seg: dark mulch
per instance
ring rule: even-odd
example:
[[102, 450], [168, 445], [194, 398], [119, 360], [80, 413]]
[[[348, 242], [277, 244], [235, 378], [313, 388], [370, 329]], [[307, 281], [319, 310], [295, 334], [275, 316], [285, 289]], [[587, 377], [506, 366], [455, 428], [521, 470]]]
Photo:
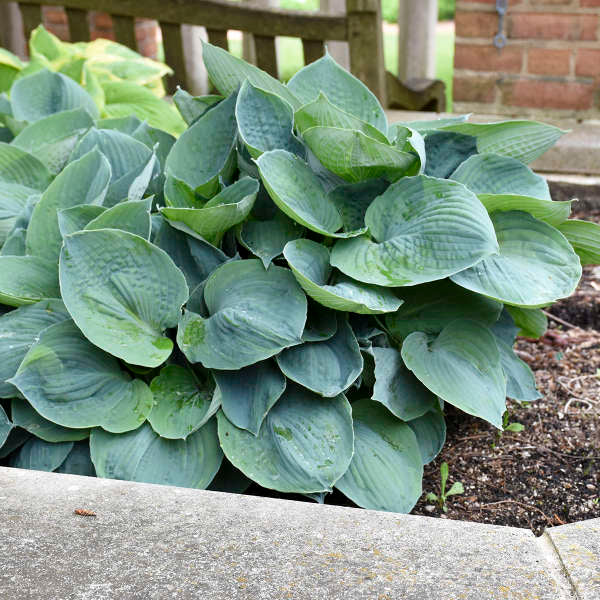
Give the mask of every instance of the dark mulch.
[[[425, 468], [424, 491], [438, 493], [440, 484], [439, 465], [448, 462], [450, 474], [448, 487], [454, 481], [462, 481], [466, 493], [448, 499], [447, 514], [423, 497], [412, 512], [418, 514], [528, 528], [540, 535], [544, 528], [600, 516], [600, 267], [585, 267], [581, 285], [572, 297], [553, 306], [549, 311], [561, 321], [550, 321], [550, 330], [539, 340], [519, 340], [516, 351], [533, 369], [543, 398], [526, 406], [509, 401], [510, 421], [524, 424], [523, 432], [499, 434], [491, 425], [447, 407], [447, 443], [437, 460]], [[600, 222], [600, 210], [577, 217]]]

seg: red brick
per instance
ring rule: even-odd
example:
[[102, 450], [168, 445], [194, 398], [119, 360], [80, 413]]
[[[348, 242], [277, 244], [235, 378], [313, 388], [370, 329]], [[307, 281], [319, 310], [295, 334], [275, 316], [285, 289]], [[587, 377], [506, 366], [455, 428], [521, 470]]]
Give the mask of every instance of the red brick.
[[94, 12], [91, 18], [92, 27], [100, 29], [112, 29], [113, 25], [112, 19], [109, 14], [101, 12]]
[[455, 31], [457, 37], [478, 37], [487, 38], [492, 37], [498, 32], [498, 17], [496, 13], [484, 12], [458, 11], [455, 17]]
[[509, 38], [533, 39], [578, 40], [596, 40], [599, 16], [591, 14], [532, 13], [516, 13], [508, 16], [507, 27], [507, 34]]
[[568, 75], [570, 70], [570, 59], [572, 51], [568, 49], [529, 48], [528, 53], [528, 72], [533, 74], [550, 75]]
[[67, 25], [67, 19], [66, 14], [63, 8], [57, 7], [43, 7], [43, 21], [49, 25]]
[[492, 46], [486, 46], [457, 43], [455, 47], [454, 64], [455, 68], [460, 69], [468, 69], [480, 71], [494, 71], [515, 73], [521, 71], [523, 50], [519, 47], [509, 46], [499, 50]]
[[582, 48], [578, 50], [576, 60], [576, 75], [588, 77], [600, 77], [600, 49], [584, 49]]
[[600, 0], [580, 0], [582, 8], [583, 7], [600, 7]]
[[566, 6], [571, 5], [578, 8], [578, 4], [577, 0], [530, 0], [530, 4], [537, 6], [546, 5], [550, 7], [558, 5], [562, 6]]
[[490, 103], [494, 101], [495, 95], [496, 79], [475, 77], [465, 77], [455, 76], [453, 86], [453, 97], [455, 101], [472, 102], [479, 102]]
[[502, 86], [502, 96], [503, 104], [508, 105], [533, 108], [547, 108], [560, 109], [583, 110], [591, 108], [595, 89], [594, 83], [585, 83], [561, 81], [531, 80], [522, 79], [515, 81], [505, 81]]

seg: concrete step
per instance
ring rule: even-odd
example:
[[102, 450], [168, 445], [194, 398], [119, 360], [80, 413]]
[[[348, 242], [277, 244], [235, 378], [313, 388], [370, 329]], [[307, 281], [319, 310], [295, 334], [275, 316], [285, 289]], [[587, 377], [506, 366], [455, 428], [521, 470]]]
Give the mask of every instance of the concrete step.
[[[192, 599], [315, 600], [597, 600], [600, 596], [600, 520], [557, 528], [537, 539], [527, 530], [299, 502], [23, 470], [0, 468], [0, 599], [5, 600], [37, 599], [66, 600]], [[74, 515], [76, 509], [92, 510], [96, 516]]]

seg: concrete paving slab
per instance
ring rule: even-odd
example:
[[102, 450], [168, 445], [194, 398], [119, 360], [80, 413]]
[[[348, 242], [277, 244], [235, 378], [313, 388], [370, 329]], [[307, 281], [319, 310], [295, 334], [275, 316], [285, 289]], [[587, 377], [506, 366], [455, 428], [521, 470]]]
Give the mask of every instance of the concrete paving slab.
[[[280, 500], [15, 469], [0, 468], [0, 599], [85, 600], [192, 598], [274, 600], [290, 598], [300, 600], [563, 600], [577, 598], [548, 539], [535, 537], [527, 530]], [[95, 511], [95, 518], [75, 515], [75, 508]]]
[[600, 600], [600, 519], [594, 519], [584, 522], [571, 524], [547, 530], [546, 534], [551, 539], [568, 574], [581, 600]]

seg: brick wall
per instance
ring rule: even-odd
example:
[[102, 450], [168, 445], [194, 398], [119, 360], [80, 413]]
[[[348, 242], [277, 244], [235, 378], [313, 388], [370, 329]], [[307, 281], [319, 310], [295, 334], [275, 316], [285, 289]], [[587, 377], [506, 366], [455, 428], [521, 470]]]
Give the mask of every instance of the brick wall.
[[[136, 29], [137, 50], [145, 56], [156, 59], [160, 36], [160, 32], [156, 22], [142, 19], [136, 19], [135, 31]], [[45, 27], [64, 41], [70, 41], [67, 18], [64, 9], [60, 7], [43, 7], [43, 19]], [[94, 11], [87, 14], [90, 26], [90, 35], [92, 40], [99, 38], [115, 39], [110, 15]]]
[[497, 33], [499, 20], [495, 8], [496, 0], [458, 0], [456, 14], [456, 34], [454, 86], [454, 112], [473, 112], [499, 114], [517, 114], [538, 117], [577, 118], [600, 118], [600, 0], [509, 0], [504, 27], [507, 43], [501, 51], [494, 47], [493, 38]]

